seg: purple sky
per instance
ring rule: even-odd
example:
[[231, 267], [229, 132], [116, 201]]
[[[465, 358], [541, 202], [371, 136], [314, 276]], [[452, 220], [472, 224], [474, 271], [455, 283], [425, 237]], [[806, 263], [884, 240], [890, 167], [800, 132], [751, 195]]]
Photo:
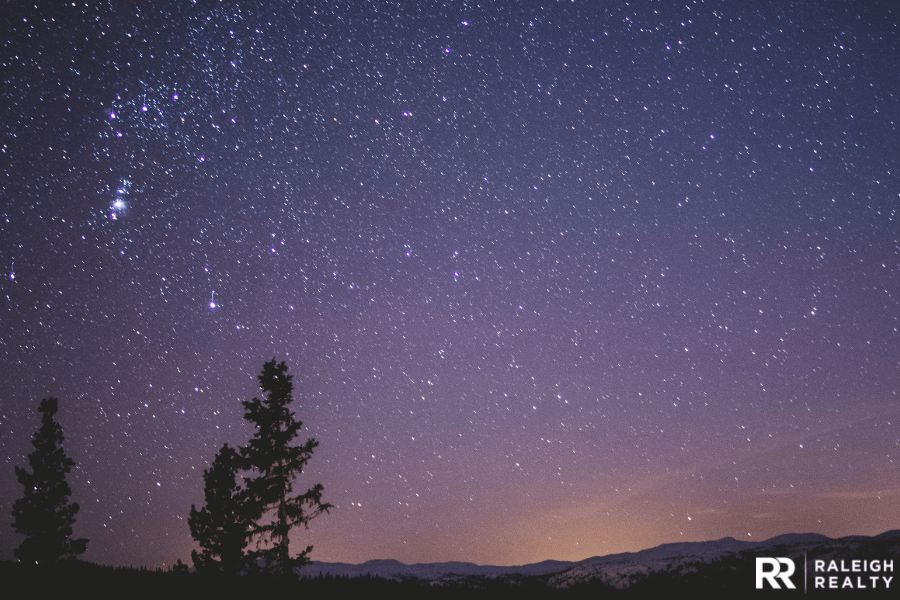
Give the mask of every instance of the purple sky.
[[[86, 560], [159, 567], [190, 556], [189, 508], [202, 502], [203, 473], [222, 444], [242, 445], [251, 437], [240, 402], [258, 394], [256, 375], [274, 355], [294, 374], [295, 412], [320, 444], [298, 486], [322, 482], [334, 510], [294, 536], [296, 550], [312, 542], [314, 560], [356, 562], [377, 558], [505, 564], [578, 559], [672, 542], [722, 538], [761, 539], [788, 532], [871, 535], [900, 527], [900, 131], [900, 17], [891, 3], [567, 2], [429, 3], [292, 3], [276, 0], [262, 8], [239, 2], [158, 3], [167, 8], [61, 6], [53, 13], [18, 7], [2, 24], [0, 303], [0, 508], [7, 518], [21, 490], [12, 469], [25, 463], [41, 397], [58, 396], [66, 451], [79, 465], [68, 478], [81, 508], [74, 534], [90, 538]], [[22, 539], [7, 526], [0, 528], [0, 558], [8, 560]]]

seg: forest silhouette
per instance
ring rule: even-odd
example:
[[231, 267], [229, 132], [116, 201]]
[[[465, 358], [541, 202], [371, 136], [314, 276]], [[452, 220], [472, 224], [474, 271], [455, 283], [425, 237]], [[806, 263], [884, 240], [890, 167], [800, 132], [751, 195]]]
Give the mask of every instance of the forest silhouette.
[[[41, 424], [34, 435], [27, 468], [15, 467], [24, 495], [12, 506], [13, 528], [26, 537], [14, 553], [19, 562], [0, 562], [0, 576], [10, 590], [25, 590], [37, 597], [60, 597], [74, 589], [90, 591], [91, 597], [167, 598], [242, 598], [264, 594], [305, 595], [337, 595], [342, 597], [439, 598], [651, 598], [683, 594], [695, 598], [764, 598], [783, 590], [756, 590], [749, 584], [756, 550], [731, 553], [712, 560], [696, 560], [610, 577], [575, 580], [563, 586], [553, 582], [554, 574], [537, 575], [465, 576], [434, 581], [404, 576], [385, 578], [369, 575], [359, 577], [301, 576], [303, 566], [311, 564], [311, 546], [292, 556], [288, 545], [291, 528], [308, 525], [313, 518], [335, 507], [323, 500], [323, 486], [317, 483], [302, 493], [294, 493], [294, 485], [319, 443], [313, 438], [295, 446], [302, 425], [290, 407], [293, 400], [292, 378], [284, 362], [267, 361], [258, 378], [263, 397], [242, 402], [246, 420], [254, 424], [257, 431], [244, 446], [232, 447], [226, 441], [203, 476], [205, 505], [199, 509], [192, 505], [188, 521], [191, 532], [201, 551], [193, 551], [191, 568], [180, 560], [167, 569], [102, 566], [78, 559], [85, 551], [89, 540], [72, 537], [78, 503], [68, 501], [72, 491], [64, 478], [77, 463], [63, 451], [64, 432], [55, 419], [59, 404], [56, 398], [46, 398], [38, 406]], [[897, 554], [900, 536], [883, 534], [853, 549], [856, 554], [879, 559]], [[894, 589], [869, 589], [868, 597], [894, 597]], [[786, 556], [800, 552], [788, 545], [770, 550]], [[841, 590], [816, 590], [816, 597], [840, 595]]]

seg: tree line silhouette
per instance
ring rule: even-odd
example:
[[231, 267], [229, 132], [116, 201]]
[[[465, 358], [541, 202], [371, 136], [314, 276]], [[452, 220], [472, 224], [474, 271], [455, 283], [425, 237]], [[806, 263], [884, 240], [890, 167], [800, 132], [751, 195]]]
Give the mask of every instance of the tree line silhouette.
[[[246, 446], [234, 449], [226, 443], [217, 454], [211, 466], [204, 473], [206, 506], [198, 510], [192, 505], [189, 520], [192, 535], [202, 548], [202, 552], [192, 551], [194, 568], [234, 574], [260, 569], [281, 576], [310, 562], [311, 545], [292, 558], [289, 551], [289, 531], [298, 524], [307, 527], [310, 520], [331, 509], [332, 505], [322, 501], [323, 486], [318, 484], [301, 494], [293, 494], [294, 477], [301, 473], [319, 443], [311, 437], [301, 446], [292, 445], [302, 426], [288, 406], [292, 403], [292, 379], [284, 362], [277, 364], [274, 358], [265, 364], [258, 379], [265, 398], [242, 401], [245, 411], [244, 418], [256, 426], [256, 432]], [[241, 472], [249, 473], [246, 477], [240, 477]]]
[[[258, 379], [264, 397], [242, 402], [246, 418], [257, 430], [246, 445], [234, 448], [225, 443], [204, 475], [205, 506], [199, 509], [192, 504], [188, 521], [191, 533], [202, 551], [192, 551], [193, 565], [198, 572], [236, 574], [247, 573], [285, 575], [310, 561], [311, 545], [293, 557], [289, 549], [289, 532], [296, 526], [308, 526], [309, 521], [334, 507], [322, 500], [323, 485], [317, 484], [303, 493], [294, 493], [294, 481], [311, 457], [319, 442], [311, 438], [301, 445], [293, 444], [302, 426], [291, 409], [293, 385], [286, 363], [266, 362]], [[57, 398], [46, 398], [38, 406], [43, 420], [32, 441], [35, 450], [28, 455], [30, 470], [16, 466], [15, 471], [25, 492], [13, 505], [13, 528], [26, 538], [13, 553], [21, 562], [40, 566], [55, 565], [84, 553], [89, 540], [72, 538], [72, 527], [80, 505], [68, 502], [72, 492], [65, 478], [75, 463], [62, 449], [63, 435], [61, 427], [54, 418], [58, 410]]]
[[41, 425], [31, 440], [35, 450], [29, 454], [28, 459], [31, 470], [16, 466], [15, 471], [18, 479], [24, 488], [24, 495], [13, 504], [13, 529], [27, 537], [14, 552], [14, 556], [22, 562], [50, 564], [85, 553], [88, 539], [72, 539], [72, 527], [80, 507], [76, 502], [68, 503], [71, 491], [65, 477], [76, 463], [66, 455], [61, 446], [64, 439], [61, 426], [57, 423], [54, 417], [58, 410], [58, 400], [52, 397], [41, 400], [38, 410], [41, 415]]
[[[477, 577], [434, 583], [413, 578], [397, 581], [373, 577], [352, 578], [324, 576], [299, 580], [290, 576], [296, 567], [310, 563], [311, 545], [295, 556], [290, 555], [288, 535], [294, 526], [308, 526], [309, 521], [333, 507], [322, 500], [323, 485], [317, 484], [302, 493], [293, 493], [294, 479], [301, 473], [318, 444], [312, 437], [301, 445], [293, 445], [302, 425], [290, 408], [293, 388], [285, 363], [266, 362], [258, 379], [264, 397], [242, 402], [246, 419], [257, 427], [246, 446], [223, 445], [204, 474], [205, 504], [202, 508], [191, 507], [189, 519], [190, 532], [202, 550], [191, 552], [196, 573], [190, 573], [181, 560], [169, 571], [107, 567], [74, 560], [87, 548], [88, 539], [72, 539], [72, 527], [80, 506], [68, 500], [72, 493], [65, 477], [76, 464], [62, 449], [63, 433], [55, 419], [59, 401], [48, 397], [40, 402], [41, 423], [32, 440], [33, 450], [28, 456], [29, 469], [16, 466], [15, 471], [24, 492], [12, 508], [13, 528], [26, 538], [14, 553], [20, 564], [0, 562], [0, 578], [7, 589], [27, 589], [36, 597], [60, 597], [74, 589], [90, 589], [93, 597], [195, 598], [200, 594], [221, 598], [242, 598], [263, 593], [357, 596], [371, 595], [395, 598], [555, 598], [635, 598], [688, 595], [694, 598], [759, 598], [782, 592], [753, 590], [749, 571], [755, 553], [751, 551], [695, 563], [630, 574], [616, 584], [596, 578], [564, 588], [549, 586], [549, 575], [494, 578]], [[877, 558], [897, 555], [897, 540], [893, 539], [869, 542], [861, 556]], [[896, 597], [896, 589], [869, 590], [868, 597]], [[817, 590], [816, 596], [839, 596], [836, 592]], [[53, 567], [53, 577], [47, 577], [47, 567]]]

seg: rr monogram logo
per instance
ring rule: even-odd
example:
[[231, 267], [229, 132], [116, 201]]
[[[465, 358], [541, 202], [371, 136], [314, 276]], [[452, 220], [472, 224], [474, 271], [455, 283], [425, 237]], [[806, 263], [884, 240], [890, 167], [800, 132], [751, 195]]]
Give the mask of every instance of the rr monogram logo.
[[781, 557], [777, 558], [763, 557], [756, 557], [756, 589], [764, 589], [763, 581], [768, 581], [769, 585], [774, 589], [782, 589], [777, 580], [781, 580], [786, 589], [796, 589], [794, 585], [789, 578], [795, 571], [795, 565], [792, 559]]

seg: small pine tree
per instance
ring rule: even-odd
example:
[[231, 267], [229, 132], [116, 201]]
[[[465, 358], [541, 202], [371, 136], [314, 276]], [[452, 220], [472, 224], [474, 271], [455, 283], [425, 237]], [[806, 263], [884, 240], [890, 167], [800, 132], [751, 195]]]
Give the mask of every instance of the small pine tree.
[[24, 496], [15, 501], [12, 512], [14, 529], [27, 537], [14, 552], [14, 556], [23, 562], [32, 562], [43, 565], [52, 564], [85, 553], [88, 539], [71, 539], [72, 529], [79, 506], [76, 502], [68, 503], [71, 490], [65, 478], [75, 464], [64, 452], [61, 446], [64, 439], [61, 426], [53, 419], [58, 409], [57, 398], [46, 398], [41, 401], [38, 411], [42, 414], [41, 426], [34, 435], [32, 442], [35, 450], [27, 456], [32, 472], [18, 466], [14, 467], [17, 477], [24, 488]]
[[192, 557], [195, 568], [199, 571], [220, 571], [230, 574], [239, 574], [245, 566], [244, 553], [254, 521], [249, 513], [244, 490], [236, 479], [243, 462], [237, 451], [226, 443], [216, 456], [210, 468], [204, 471], [206, 505], [199, 511], [192, 505], [189, 520], [190, 532], [202, 549], [201, 553], [192, 550]]
[[259, 380], [260, 386], [267, 396], [262, 400], [257, 398], [242, 402], [245, 409], [245, 419], [255, 424], [258, 429], [247, 446], [242, 449], [242, 455], [257, 475], [248, 479], [247, 488], [249, 497], [254, 507], [257, 524], [253, 533], [260, 538], [254, 558], [261, 558], [266, 565], [276, 573], [287, 574], [294, 567], [310, 563], [311, 545], [294, 558], [289, 557], [289, 531], [298, 524], [308, 528], [308, 522], [323, 512], [328, 512], [332, 505], [322, 502], [323, 485], [317, 484], [301, 495], [292, 495], [294, 478], [301, 473], [319, 443], [311, 437], [302, 447], [290, 445], [302, 426], [288, 406], [292, 403], [292, 376], [287, 374], [287, 367], [283, 361], [278, 365], [274, 359], [264, 365]]

